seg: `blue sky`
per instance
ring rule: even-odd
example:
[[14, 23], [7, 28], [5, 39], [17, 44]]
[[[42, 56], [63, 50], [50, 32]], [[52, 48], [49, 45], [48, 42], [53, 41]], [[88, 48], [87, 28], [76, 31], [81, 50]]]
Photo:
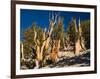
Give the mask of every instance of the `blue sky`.
[[20, 12], [21, 16], [20, 17], [20, 22], [21, 20], [20, 24], [21, 38], [22, 36], [22, 32], [29, 27], [31, 27], [32, 23], [34, 22], [39, 26], [43, 28], [46, 27], [48, 28], [49, 26], [49, 18], [50, 12], [52, 15], [52, 11], [54, 13], [60, 14], [58, 15], [64, 18], [63, 25], [64, 23], [64, 29], [66, 30], [68, 25], [70, 22], [73, 16], [74, 17], [75, 17], [78, 24], [78, 21], [79, 17], [81, 21], [85, 20], [89, 20], [90, 18], [90, 13], [88, 12], [77, 12], [63, 11], [55, 11], [45, 10], [41, 10], [27, 9], [21, 9]]

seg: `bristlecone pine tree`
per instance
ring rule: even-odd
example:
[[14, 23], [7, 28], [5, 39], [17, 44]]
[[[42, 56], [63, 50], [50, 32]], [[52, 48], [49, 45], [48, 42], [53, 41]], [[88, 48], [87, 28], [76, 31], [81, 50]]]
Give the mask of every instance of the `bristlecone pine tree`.
[[75, 23], [76, 19], [74, 18], [72, 18], [72, 20], [69, 25], [67, 29], [67, 37], [69, 42], [69, 46], [73, 46], [74, 54], [75, 52], [75, 43], [78, 37], [77, 30], [77, 28], [75, 24], [77, 23]]

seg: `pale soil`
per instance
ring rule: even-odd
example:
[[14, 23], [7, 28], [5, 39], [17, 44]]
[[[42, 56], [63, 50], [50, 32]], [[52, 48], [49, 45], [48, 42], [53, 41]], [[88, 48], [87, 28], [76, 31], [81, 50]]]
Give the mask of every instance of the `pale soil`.
[[82, 53], [78, 56], [77, 56], [73, 53], [75, 52], [67, 51], [60, 51], [58, 55], [59, 56], [58, 61], [57, 63], [48, 65], [42, 68], [52, 68], [57, 67], [55, 68], [64, 67], [77, 67], [90, 66], [90, 50], [85, 50], [87, 51], [81, 52]]
[[[79, 67], [90, 66], [90, 50], [85, 50], [87, 51], [82, 52], [81, 51], [79, 55], [74, 54], [74, 52], [70, 51], [60, 51], [58, 54], [58, 61], [57, 62], [53, 64], [54, 63], [50, 64], [49, 64], [44, 67], [41, 67], [44, 68], [58, 68], [62, 67], [60, 68], [65, 67]], [[29, 69], [25, 66], [21, 66], [21, 69]], [[35, 68], [30, 68], [33, 69]], [[41, 68], [40, 68], [40, 69], [41, 69]]]
[[74, 57], [75, 56], [74, 52], [70, 51], [61, 51], [58, 53], [58, 57]]

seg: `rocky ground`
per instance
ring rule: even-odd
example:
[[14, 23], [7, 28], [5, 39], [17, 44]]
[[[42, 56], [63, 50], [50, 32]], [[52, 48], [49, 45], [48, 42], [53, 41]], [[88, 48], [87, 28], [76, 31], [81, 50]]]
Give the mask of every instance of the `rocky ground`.
[[58, 62], [54, 64], [46, 65], [48, 66], [42, 68], [52, 68], [57, 67], [55, 68], [63, 67], [67, 67], [72, 66], [77, 67], [90, 66], [90, 50], [88, 50], [84, 51], [81, 55], [77, 56], [74, 56], [76, 55], [72, 52], [64, 52], [64, 50], [62, 56], [60, 55], [62, 57], [60, 57]]
[[[83, 52], [80, 52], [81, 54], [77, 56], [77, 55], [74, 54], [74, 52], [68, 51], [61, 51], [58, 53], [58, 57], [59, 57], [57, 62], [56, 63], [52, 63], [44, 66], [45, 67], [40, 67], [43, 68], [54, 68], [67, 67], [74, 67], [72, 66], [77, 67], [90, 66], [90, 50], [87, 50]], [[33, 61], [29, 61], [31, 62], [27, 61], [26, 65], [21, 66], [21, 69], [34, 69], [35, 62], [34, 64]]]

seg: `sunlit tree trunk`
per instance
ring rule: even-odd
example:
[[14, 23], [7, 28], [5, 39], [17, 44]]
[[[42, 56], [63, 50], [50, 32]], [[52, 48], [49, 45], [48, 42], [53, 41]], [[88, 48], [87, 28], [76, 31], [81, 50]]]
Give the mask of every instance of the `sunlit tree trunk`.
[[60, 47], [60, 40], [56, 40], [53, 46], [50, 56], [53, 63], [56, 63], [58, 60], [58, 55]]
[[22, 60], [26, 59], [24, 57], [24, 48], [23, 43], [21, 43], [21, 47], [22, 59]]

